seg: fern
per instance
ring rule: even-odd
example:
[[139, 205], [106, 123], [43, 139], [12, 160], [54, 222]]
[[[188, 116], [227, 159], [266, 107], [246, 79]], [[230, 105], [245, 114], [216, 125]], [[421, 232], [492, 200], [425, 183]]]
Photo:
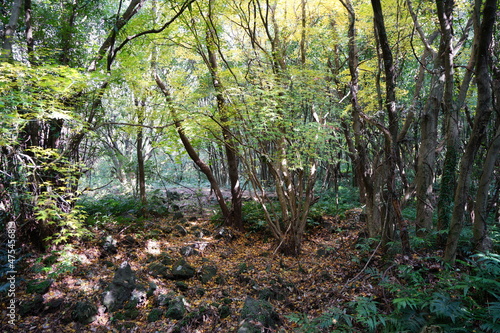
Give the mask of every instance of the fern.
[[480, 270], [483, 274], [491, 275], [494, 277], [500, 277], [500, 255], [491, 253], [480, 253], [473, 256], [473, 258], [477, 258], [477, 262], [479, 266]]
[[396, 306], [397, 310], [401, 311], [405, 309], [416, 310], [418, 306], [419, 300], [415, 298], [405, 297], [401, 298], [395, 298], [392, 303]]
[[338, 308], [332, 308], [318, 317], [311, 319], [305, 314], [299, 314], [295, 313], [286, 316], [289, 320], [297, 324], [298, 328], [298, 332], [347, 332], [352, 332], [353, 325], [352, 316], [348, 315], [345, 310], [342, 310]]
[[480, 325], [480, 328], [485, 331], [487, 332], [496, 333], [500, 333], [500, 324], [491, 322], [487, 323], [485, 323]]
[[465, 317], [467, 313], [461, 306], [461, 302], [453, 300], [447, 295], [439, 293], [434, 293], [433, 298], [429, 305], [430, 312], [434, 314], [439, 318], [449, 318], [454, 324], [457, 318]]
[[488, 310], [490, 316], [494, 323], [495, 323], [499, 322], [500, 325], [500, 300], [499, 302], [492, 302], [489, 306], [487, 310]]
[[359, 297], [352, 303], [355, 305], [356, 315], [356, 320], [367, 327], [370, 332], [375, 332], [379, 325], [385, 326], [386, 322], [386, 318], [382, 315], [378, 313], [377, 302], [370, 298], [363, 297]]

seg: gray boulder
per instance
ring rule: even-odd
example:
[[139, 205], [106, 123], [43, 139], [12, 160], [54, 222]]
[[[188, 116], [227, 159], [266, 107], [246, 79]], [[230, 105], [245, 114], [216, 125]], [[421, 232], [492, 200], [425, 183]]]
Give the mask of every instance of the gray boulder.
[[240, 319], [240, 326], [237, 333], [256, 332], [261, 332], [261, 328], [270, 329], [274, 329], [280, 324], [280, 318], [278, 314], [270, 303], [264, 300], [257, 300], [248, 296], [241, 311]]
[[123, 262], [116, 272], [112, 282], [109, 286], [109, 290], [104, 294], [103, 304], [106, 306], [107, 310], [112, 312], [122, 308], [124, 303], [130, 299], [132, 295], [132, 291], [135, 289], [136, 285], [135, 279], [135, 275], [130, 266], [127, 262]]
[[183, 259], [180, 259], [173, 265], [172, 270], [172, 278], [175, 280], [184, 280], [189, 279], [195, 276], [195, 269], [190, 265]]

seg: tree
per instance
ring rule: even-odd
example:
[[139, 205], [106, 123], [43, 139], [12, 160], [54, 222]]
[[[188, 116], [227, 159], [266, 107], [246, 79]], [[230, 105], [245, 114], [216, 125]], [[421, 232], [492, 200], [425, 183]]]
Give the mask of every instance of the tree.
[[451, 222], [444, 256], [444, 260], [451, 262], [455, 260], [458, 246], [458, 242], [463, 226], [465, 205], [470, 185], [470, 180], [473, 161], [478, 150], [485, 137], [487, 128], [493, 109], [493, 92], [491, 82], [491, 53], [489, 52], [493, 37], [493, 28], [495, 24], [498, 9], [496, 0], [486, 0], [484, 4], [483, 15], [483, 19], [481, 24], [476, 67], [476, 78], [478, 93], [476, 112], [474, 119], [474, 124], [470, 138], [465, 148], [465, 152], [461, 159], [460, 164], [459, 176], [455, 193], [453, 213]]

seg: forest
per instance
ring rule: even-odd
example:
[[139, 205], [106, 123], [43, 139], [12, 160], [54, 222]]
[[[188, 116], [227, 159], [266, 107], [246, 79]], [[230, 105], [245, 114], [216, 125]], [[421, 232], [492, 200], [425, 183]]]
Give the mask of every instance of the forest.
[[500, 332], [500, 3], [493, 0], [0, 0], [0, 329], [9, 332]]

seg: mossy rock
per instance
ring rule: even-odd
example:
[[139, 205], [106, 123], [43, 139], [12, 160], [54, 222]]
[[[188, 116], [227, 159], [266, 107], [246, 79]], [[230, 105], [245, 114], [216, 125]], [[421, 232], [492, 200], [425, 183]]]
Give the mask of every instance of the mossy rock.
[[180, 291], [185, 291], [189, 290], [189, 286], [183, 281], [177, 281], [176, 280], [175, 285]]
[[168, 267], [161, 263], [157, 262], [154, 262], [149, 265], [148, 264], [147, 270], [148, 274], [154, 277], [166, 277], [169, 275], [169, 271]]
[[82, 324], [88, 324], [96, 320], [96, 316], [98, 312], [98, 310], [97, 306], [89, 302], [83, 301], [84, 302], [79, 302], [76, 304], [74, 309], [72, 313], [72, 318], [73, 320]]
[[54, 280], [50, 279], [48, 280], [33, 280], [28, 282], [26, 292], [30, 294], [38, 294], [42, 295], [48, 292]]
[[43, 307], [43, 296], [39, 294], [36, 294], [31, 300], [24, 302], [20, 303], [19, 306], [19, 314], [22, 316], [34, 315], [39, 313]]
[[254, 322], [258, 322], [263, 326], [267, 328], [273, 328], [277, 327], [280, 322], [280, 319], [278, 314], [270, 303], [264, 300], [257, 300], [247, 296], [244, 305], [241, 311], [240, 317], [244, 323], [243, 322], [242, 326], [239, 328], [244, 330], [241, 332], [251, 332], [251, 327]]
[[178, 297], [172, 301], [169, 305], [166, 311], [165, 316], [165, 317], [173, 319], [178, 319], [178, 320], [183, 318], [186, 312], [186, 307], [185, 309], [184, 301], [182, 297]]
[[210, 280], [216, 276], [218, 270], [216, 266], [214, 265], [206, 265], [202, 266], [199, 278], [203, 285], [204, 284], [208, 283]]
[[178, 280], [184, 280], [189, 279], [195, 276], [195, 269], [190, 265], [183, 259], [180, 259], [173, 265], [172, 270], [172, 275], [173, 279]]
[[148, 315], [147, 320], [149, 322], [154, 322], [160, 320], [163, 315], [163, 310], [159, 308], [153, 308]]
[[135, 309], [137, 307], [138, 303], [139, 303], [137, 299], [131, 299], [131, 300], [127, 302], [124, 306], [124, 309], [130, 310], [131, 309]]

